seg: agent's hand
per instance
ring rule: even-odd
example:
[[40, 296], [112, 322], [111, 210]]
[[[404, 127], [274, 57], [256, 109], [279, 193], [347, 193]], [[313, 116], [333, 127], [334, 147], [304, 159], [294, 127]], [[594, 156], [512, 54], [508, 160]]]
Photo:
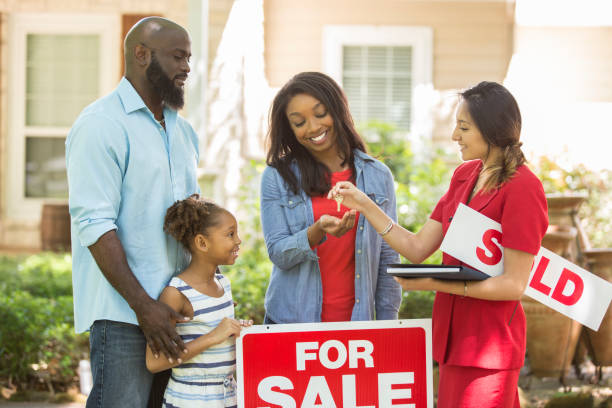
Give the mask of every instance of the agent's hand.
[[223, 341], [232, 336], [239, 336], [241, 329], [241, 325], [239, 321], [226, 317], [210, 332], [210, 334], [215, 344], [221, 343]]
[[317, 222], [319, 223], [321, 229], [325, 232], [336, 237], [340, 237], [353, 228], [355, 224], [356, 214], [356, 210], [351, 210], [344, 213], [342, 219], [326, 214], [322, 215]]
[[[183, 353], [187, 352], [186, 348], [182, 340], [175, 330], [176, 323], [183, 322], [191, 320], [191, 317], [185, 316], [175, 311], [164, 303], [150, 299], [150, 301], [135, 310], [140, 328], [142, 330], [148, 345], [149, 345], [154, 356], [158, 359], [160, 351], [166, 356], [169, 362], [178, 361]], [[190, 314], [193, 315], [193, 309]]]
[[349, 208], [354, 209], [357, 211], [362, 212], [365, 205], [370, 199], [367, 195], [350, 182], [346, 181], [342, 181], [337, 183], [329, 192], [327, 198], [330, 199], [334, 199], [337, 195], [341, 195], [343, 197], [341, 204]]
[[393, 277], [399, 283], [403, 290], [407, 291], [424, 290], [434, 290], [434, 285], [435, 283], [433, 278], [409, 278]]

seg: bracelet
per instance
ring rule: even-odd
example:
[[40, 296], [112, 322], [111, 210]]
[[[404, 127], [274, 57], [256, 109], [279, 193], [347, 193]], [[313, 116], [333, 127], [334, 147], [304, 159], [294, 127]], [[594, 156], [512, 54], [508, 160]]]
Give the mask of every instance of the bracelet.
[[392, 228], [394, 224], [394, 222], [393, 220], [389, 220], [389, 224], [387, 225], [383, 231], [379, 232], [380, 235], [383, 236], [389, 233]]
[[464, 299], [467, 295], [467, 281], [464, 281], [464, 290], [463, 297]]

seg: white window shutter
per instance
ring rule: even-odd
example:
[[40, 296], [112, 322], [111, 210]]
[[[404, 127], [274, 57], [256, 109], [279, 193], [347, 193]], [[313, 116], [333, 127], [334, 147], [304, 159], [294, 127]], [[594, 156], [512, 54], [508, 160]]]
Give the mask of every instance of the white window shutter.
[[342, 81], [354, 119], [359, 123], [374, 120], [395, 124], [398, 130], [410, 131], [412, 88], [412, 46], [343, 46], [343, 54]]

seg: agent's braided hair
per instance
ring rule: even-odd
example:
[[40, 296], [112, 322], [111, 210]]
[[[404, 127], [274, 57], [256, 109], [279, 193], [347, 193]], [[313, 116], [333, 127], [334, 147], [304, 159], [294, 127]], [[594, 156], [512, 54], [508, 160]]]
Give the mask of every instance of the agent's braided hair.
[[196, 193], [185, 199], [177, 201], [166, 211], [163, 230], [172, 236], [186, 248], [190, 248], [194, 238], [198, 234], [206, 235], [207, 229], [218, 224], [218, 214], [228, 211], [212, 202], [202, 198]]
[[522, 143], [519, 141], [522, 123], [521, 115], [517, 102], [509, 91], [499, 83], [483, 81], [459, 94], [467, 105], [470, 115], [486, 142], [491, 146], [499, 146], [502, 151], [501, 160], [486, 169], [483, 191], [489, 191], [499, 187], [511, 178], [519, 167], [527, 161], [521, 149]]

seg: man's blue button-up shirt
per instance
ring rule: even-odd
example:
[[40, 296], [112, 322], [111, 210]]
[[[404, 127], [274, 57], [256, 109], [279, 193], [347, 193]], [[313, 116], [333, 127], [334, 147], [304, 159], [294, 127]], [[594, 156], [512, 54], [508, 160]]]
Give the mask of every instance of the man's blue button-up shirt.
[[198, 160], [198, 139], [192, 127], [171, 108], [164, 108], [166, 130], [159, 124], [129, 81], [124, 77], [114, 91], [85, 108], [74, 124], [66, 140], [66, 158], [69, 188], [69, 204], [72, 223], [73, 283], [75, 318], [75, 328], [77, 332], [87, 331], [95, 320], [104, 319], [137, 324], [136, 316], [128, 304], [108, 282], [99, 269], [88, 248], [104, 233], [115, 229], [125, 250], [129, 266], [140, 283], [149, 295], [156, 300], [171, 277], [185, 267], [188, 260], [182, 248], [175, 240], [163, 232], [163, 221], [167, 208], [175, 202], [199, 191], [196, 172]]

